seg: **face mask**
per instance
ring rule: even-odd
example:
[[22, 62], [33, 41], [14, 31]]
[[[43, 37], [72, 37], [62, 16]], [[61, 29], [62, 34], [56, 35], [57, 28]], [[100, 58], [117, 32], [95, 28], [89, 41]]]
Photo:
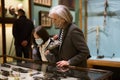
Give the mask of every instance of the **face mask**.
[[41, 45], [43, 42], [44, 41], [40, 38], [36, 39], [35, 40], [38, 45]]

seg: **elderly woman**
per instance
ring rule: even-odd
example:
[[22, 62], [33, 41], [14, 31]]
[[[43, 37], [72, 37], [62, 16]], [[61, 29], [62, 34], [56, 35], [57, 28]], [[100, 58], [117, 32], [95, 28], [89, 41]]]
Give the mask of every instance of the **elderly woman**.
[[90, 56], [89, 50], [84, 38], [83, 32], [79, 29], [79, 27], [72, 22], [73, 18], [69, 10], [66, 6], [62, 5], [59, 5], [55, 6], [51, 9], [49, 13], [49, 17], [51, 18], [53, 23], [55, 26], [56, 27], [60, 29], [60, 32], [59, 39], [61, 42], [61, 44], [58, 49], [56, 53], [56, 50], [52, 50], [51, 52], [52, 52], [57, 55], [58, 55], [57, 59], [58, 63], [57, 61], [57, 66], [61, 67], [66, 66], [72, 65], [75, 66], [83, 67], [87, 67], [87, 60]]

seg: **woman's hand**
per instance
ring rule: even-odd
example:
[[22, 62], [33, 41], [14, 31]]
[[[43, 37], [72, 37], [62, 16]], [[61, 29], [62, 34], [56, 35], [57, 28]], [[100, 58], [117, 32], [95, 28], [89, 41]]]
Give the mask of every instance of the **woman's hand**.
[[56, 63], [58, 68], [59, 67], [69, 66], [69, 62], [64, 60], [63, 60], [61, 61], [60, 61]]
[[58, 38], [58, 35], [54, 35], [53, 38], [55, 40], [59, 39]]
[[48, 50], [47, 50], [45, 51], [45, 55], [47, 55], [51, 52]]

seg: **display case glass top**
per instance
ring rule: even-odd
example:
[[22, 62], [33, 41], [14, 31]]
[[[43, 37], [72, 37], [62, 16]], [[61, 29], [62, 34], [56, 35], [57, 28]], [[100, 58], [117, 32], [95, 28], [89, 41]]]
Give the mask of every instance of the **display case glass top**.
[[64, 80], [62, 79], [67, 80], [82, 80], [80, 79], [87, 80], [110, 80], [109, 78], [111, 77], [112, 73], [112, 72], [104, 70], [94, 69], [82, 68], [73, 66], [65, 67], [62, 68], [58, 67], [54, 64], [49, 63], [45, 63], [37, 61], [26, 61], [18, 62], [18, 64], [15, 60], [11, 63], [5, 63], [0, 65], [0, 69], [1, 73], [0, 75], [5, 77], [1, 77], [5, 79], [6, 79], [6, 80], [10, 78], [18, 78], [18, 80]]

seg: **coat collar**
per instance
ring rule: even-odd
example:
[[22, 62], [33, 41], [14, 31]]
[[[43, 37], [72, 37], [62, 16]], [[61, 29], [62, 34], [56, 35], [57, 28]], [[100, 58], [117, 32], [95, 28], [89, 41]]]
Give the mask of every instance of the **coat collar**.
[[[72, 23], [70, 24], [66, 27], [64, 29], [63, 36], [62, 43], [59, 49], [59, 53], [60, 51], [60, 50], [63, 45], [68, 32], [70, 27], [71, 27]], [[61, 28], [60, 32], [60, 34], [62, 30]]]

